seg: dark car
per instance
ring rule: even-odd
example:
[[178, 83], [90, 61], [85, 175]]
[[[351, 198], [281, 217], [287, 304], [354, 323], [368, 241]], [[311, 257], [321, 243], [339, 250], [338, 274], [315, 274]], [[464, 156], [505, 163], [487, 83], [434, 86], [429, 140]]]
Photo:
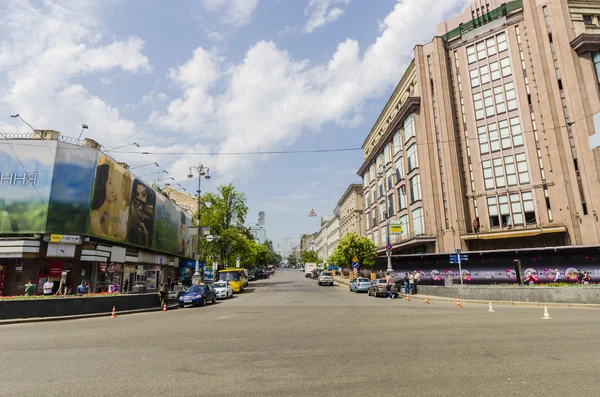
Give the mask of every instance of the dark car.
[[255, 269], [254, 272], [254, 276], [255, 280], [266, 279], [268, 278], [268, 275], [261, 269]]
[[319, 269], [314, 269], [311, 276], [312, 279], [318, 279], [322, 271]]
[[179, 307], [182, 308], [186, 305], [201, 306], [205, 306], [207, 302], [216, 303], [216, 295], [213, 288], [209, 284], [202, 285], [196, 284], [189, 287], [179, 298]]
[[247, 279], [248, 281], [252, 281], [256, 280], [255, 271], [256, 270], [252, 270], [248, 272], [248, 276]]

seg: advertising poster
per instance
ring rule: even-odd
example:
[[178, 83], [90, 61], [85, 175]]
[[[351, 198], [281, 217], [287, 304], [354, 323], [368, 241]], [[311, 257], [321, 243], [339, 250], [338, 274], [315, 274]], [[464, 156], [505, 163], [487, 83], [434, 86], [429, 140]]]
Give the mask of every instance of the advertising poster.
[[131, 199], [131, 174], [107, 156], [99, 154], [95, 174], [89, 217], [89, 233], [98, 237], [120, 241], [125, 241], [127, 237], [129, 212]]
[[140, 180], [136, 178], [134, 181], [131, 196], [131, 203], [129, 213], [129, 227], [127, 237], [127, 241], [139, 246], [147, 247], [151, 247], [153, 242], [154, 218], [156, 199], [156, 195], [155, 191]]
[[52, 184], [49, 201], [49, 207], [46, 231], [50, 233], [66, 233], [78, 235], [86, 234], [86, 229], [93, 183], [98, 152], [92, 149], [70, 144], [63, 142], [58, 142], [55, 159]]
[[159, 194], [156, 198], [155, 216], [154, 223], [154, 245], [156, 249], [165, 252], [171, 251], [174, 246], [177, 245], [179, 254], [179, 241], [178, 236], [180, 229], [180, 219], [181, 211], [175, 206], [165, 197]]
[[0, 232], [9, 234], [28, 233], [45, 233], [49, 201], [57, 142], [53, 141], [19, 140], [21, 141], [4, 141], [0, 146]]

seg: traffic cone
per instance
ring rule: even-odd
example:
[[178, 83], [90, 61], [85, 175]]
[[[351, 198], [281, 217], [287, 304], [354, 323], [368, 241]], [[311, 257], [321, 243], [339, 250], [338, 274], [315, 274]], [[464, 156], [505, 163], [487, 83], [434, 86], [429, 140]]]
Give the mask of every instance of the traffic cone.
[[456, 302], [456, 308], [460, 308], [462, 307], [460, 301], [460, 299], [457, 299]]
[[113, 306], [111, 317], [111, 318], [115, 318], [117, 317], [116, 314], [116, 308], [117, 307]]
[[406, 295], [406, 302], [410, 302], [411, 300], [409, 295]]
[[490, 300], [489, 302], [489, 307], [488, 312], [495, 312], [495, 311], [492, 306], [492, 302]]
[[163, 310], [161, 311], [166, 312], [167, 312], [167, 307], [166, 302], [163, 306]]
[[430, 304], [428, 296], [426, 296], [425, 302], [426, 304]]
[[544, 305], [544, 316], [541, 318], [544, 320], [549, 320], [553, 318], [551, 317], [550, 316], [546, 305]]

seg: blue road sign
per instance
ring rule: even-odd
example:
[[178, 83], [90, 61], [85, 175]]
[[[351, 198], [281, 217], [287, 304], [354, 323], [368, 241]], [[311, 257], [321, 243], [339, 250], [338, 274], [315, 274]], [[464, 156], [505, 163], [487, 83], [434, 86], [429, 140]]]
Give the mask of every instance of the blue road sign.
[[392, 251], [392, 245], [389, 243], [387, 243], [386, 246], [386, 250], [388, 251]]
[[359, 263], [355, 262], [352, 263], [353, 268], [357, 269], [358, 267], [359, 269]]
[[458, 260], [458, 255], [456, 254], [451, 254], [449, 255], [450, 259], [451, 260]]

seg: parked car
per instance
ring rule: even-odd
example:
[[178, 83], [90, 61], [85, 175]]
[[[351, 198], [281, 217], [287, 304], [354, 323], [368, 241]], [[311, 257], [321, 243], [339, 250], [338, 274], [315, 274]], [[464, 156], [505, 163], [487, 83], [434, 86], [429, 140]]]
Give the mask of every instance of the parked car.
[[249, 270], [248, 277], [248, 281], [252, 281], [256, 280], [255, 271], [256, 270], [251, 270], [250, 272]]
[[180, 296], [179, 301], [179, 307], [182, 308], [186, 305], [190, 304], [194, 306], [205, 306], [207, 302], [216, 303], [216, 297], [214, 289], [209, 284], [200, 285], [196, 284], [191, 286]]
[[255, 269], [254, 272], [254, 279], [256, 280], [263, 279], [267, 279], [268, 277], [268, 275], [261, 269]]
[[318, 278], [320, 275], [322, 271], [319, 269], [314, 269], [311, 274], [311, 278], [314, 279], [318, 279]]
[[[387, 296], [387, 287], [385, 279], [376, 279], [371, 282], [368, 289], [368, 295], [377, 297], [378, 296]], [[392, 284], [391, 290], [395, 297], [398, 295], [398, 288], [396, 284]]]
[[361, 277], [354, 279], [349, 284], [350, 291], [357, 292], [368, 292], [371, 282], [371, 280], [367, 278], [359, 278]]
[[227, 282], [217, 282], [212, 284], [212, 286], [214, 290], [216, 299], [227, 299], [233, 296], [233, 290], [231, 285]]
[[334, 284], [333, 274], [330, 272], [322, 272], [318, 277], [318, 285], [328, 285], [333, 286]]

